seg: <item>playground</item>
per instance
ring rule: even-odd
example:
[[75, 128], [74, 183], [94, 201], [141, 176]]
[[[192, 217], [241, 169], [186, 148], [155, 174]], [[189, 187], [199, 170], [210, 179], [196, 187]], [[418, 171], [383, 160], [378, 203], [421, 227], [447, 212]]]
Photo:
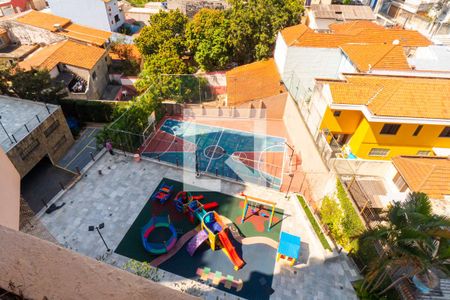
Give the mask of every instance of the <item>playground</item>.
[[283, 166], [286, 159], [286, 139], [282, 137], [272, 136], [203, 124], [169, 118], [164, 121], [156, 132], [145, 142], [140, 151], [143, 156], [167, 162], [202, 173], [206, 173], [242, 182], [249, 182], [277, 189], [281, 188], [283, 175]]
[[[279, 238], [284, 215], [282, 210], [276, 208], [273, 203], [259, 199], [254, 201], [244, 194], [239, 198], [190, 186], [177, 181], [164, 178], [152, 194], [116, 249], [115, 253], [140, 261], [145, 261], [166, 271], [194, 280], [200, 280], [224, 291], [246, 298], [268, 299], [273, 292], [271, 288]], [[196, 192], [183, 192], [190, 189]]]

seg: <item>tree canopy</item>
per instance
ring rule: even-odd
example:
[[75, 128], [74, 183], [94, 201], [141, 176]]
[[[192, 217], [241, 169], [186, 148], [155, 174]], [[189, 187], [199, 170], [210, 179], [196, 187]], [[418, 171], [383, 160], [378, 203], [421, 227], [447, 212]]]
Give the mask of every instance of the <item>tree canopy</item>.
[[291, 0], [230, 0], [231, 9], [227, 11], [227, 17], [230, 22], [229, 36], [233, 49], [233, 60], [239, 64], [249, 63], [256, 60], [260, 60], [271, 56], [275, 42], [277, 32], [286, 27], [299, 24], [303, 8], [301, 1]]
[[0, 93], [25, 99], [50, 103], [56, 103], [67, 95], [63, 84], [52, 80], [48, 71], [46, 70], [37, 70], [33, 69], [27, 71], [16, 68], [14, 69], [10, 69], [2, 70], [0, 73]]
[[184, 35], [188, 21], [187, 17], [178, 10], [173, 10], [168, 12], [162, 11], [157, 14], [152, 15], [149, 20], [150, 25], [143, 28], [138, 38], [135, 39], [135, 43], [142, 55], [150, 55], [158, 53], [162, 48], [166, 48], [168, 44], [175, 49], [178, 55], [182, 56], [186, 48], [185, 47], [185, 39]]
[[190, 52], [194, 54], [194, 58], [201, 68], [205, 70], [223, 69], [231, 60], [232, 51], [229, 36], [229, 22], [224, 11], [208, 9], [201, 9], [194, 17], [190, 23], [189, 21], [186, 31], [186, 45]]
[[403, 279], [418, 275], [427, 277], [432, 271], [438, 269], [450, 276], [449, 260], [450, 254], [449, 234], [450, 230], [450, 220], [446, 217], [433, 214], [430, 201], [427, 195], [423, 193], [413, 193], [403, 202], [395, 202], [385, 213], [381, 225], [365, 232], [360, 237], [360, 243], [374, 242], [379, 244], [378, 248], [382, 250], [378, 257], [374, 257], [369, 265], [369, 269], [366, 275], [366, 288], [372, 291], [378, 290], [389, 276], [395, 274], [393, 283], [387, 286], [380, 294], [385, 292]]
[[[163, 12], [151, 16], [149, 21], [150, 25], [145, 27], [135, 42], [144, 60], [144, 66], [136, 86], [140, 92], [146, 91], [157, 82], [157, 88], [161, 98], [171, 98], [179, 101], [194, 100], [196, 93], [200, 96], [203, 83], [192, 76], [183, 75], [194, 73], [199, 69], [210, 71], [224, 69], [232, 63], [243, 64], [270, 57], [274, 47], [277, 32], [285, 27], [298, 24], [303, 10], [302, 4], [296, 0], [230, 0], [230, 8], [224, 10], [202, 9], [190, 20], [178, 10]], [[169, 74], [179, 74], [184, 76], [166, 76]]]

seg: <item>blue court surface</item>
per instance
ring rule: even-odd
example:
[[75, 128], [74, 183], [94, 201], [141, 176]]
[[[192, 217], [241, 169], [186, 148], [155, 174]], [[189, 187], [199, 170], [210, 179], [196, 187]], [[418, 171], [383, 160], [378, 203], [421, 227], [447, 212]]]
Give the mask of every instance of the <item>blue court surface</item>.
[[242, 182], [248, 182], [279, 189], [282, 183], [283, 167], [285, 159], [285, 138], [258, 134], [202, 124], [171, 119], [167, 119], [156, 133], [142, 146], [142, 155], [170, 163], [202, 173], [207, 173]]

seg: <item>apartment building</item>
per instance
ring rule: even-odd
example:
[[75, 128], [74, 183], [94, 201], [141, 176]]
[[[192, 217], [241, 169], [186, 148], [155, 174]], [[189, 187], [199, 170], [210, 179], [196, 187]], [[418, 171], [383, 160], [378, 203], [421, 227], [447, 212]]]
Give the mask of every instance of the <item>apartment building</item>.
[[380, 6], [379, 15], [380, 21], [385, 23], [387, 25], [394, 25], [403, 27], [409, 29], [417, 30], [431, 39], [436, 43], [450, 45], [450, 2], [443, 0], [385, 0]]
[[101, 30], [117, 32], [124, 23], [126, 21], [123, 13], [119, 7], [117, 0], [48, 0], [48, 4], [52, 14], [73, 20], [75, 23]]
[[311, 100], [319, 107], [326, 107], [320, 125], [320, 129], [331, 135], [344, 150], [346, 157], [368, 159], [388, 159], [401, 155], [413, 155], [426, 156], [435, 155], [443, 149], [450, 149], [450, 115], [447, 110], [450, 90], [450, 78], [432, 78], [413, 76], [395, 76], [360, 74], [349, 74], [342, 80], [319, 80]]

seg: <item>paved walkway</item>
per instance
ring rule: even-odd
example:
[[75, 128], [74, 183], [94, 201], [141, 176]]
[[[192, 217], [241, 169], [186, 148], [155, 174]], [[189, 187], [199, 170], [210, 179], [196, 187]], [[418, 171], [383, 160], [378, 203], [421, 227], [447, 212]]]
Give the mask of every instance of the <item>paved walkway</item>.
[[[300, 263], [293, 268], [278, 264], [274, 266], [274, 278], [272, 287], [275, 291], [271, 299], [357, 299], [349, 281], [356, 278], [357, 274], [339, 257], [326, 262], [326, 254], [294, 196], [286, 200], [283, 194], [276, 191], [255, 186], [246, 186], [207, 177], [196, 178], [193, 174], [157, 163], [148, 161], [134, 162], [131, 158], [120, 155], [111, 156], [107, 153], [96, 161], [79, 182], [58, 199], [56, 203], [65, 202], [66, 206], [49, 215], [42, 215], [40, 219], [55, 239], [65, 247], [120, 267], [127, 262], [128, 258], [116, 254], [106, 255], [104, 246], [97, 233], [88, 231], [88, 226], [105, 222], [105, 227], [102, 232], [109, 247], [115, 249], [160, 181], [164, 177], [184, 182], [191, 185], [233, 195], [243, 192], [250, 195], [277, 201], [279, 207], [285, 210], [286, 217], [282, 224], [282, 230], [302, 236], [302, 250]], [[208, 299], [236, 299], [237, 297], [201, 283], [166, 272], [158, 269], [157, 282]]]

